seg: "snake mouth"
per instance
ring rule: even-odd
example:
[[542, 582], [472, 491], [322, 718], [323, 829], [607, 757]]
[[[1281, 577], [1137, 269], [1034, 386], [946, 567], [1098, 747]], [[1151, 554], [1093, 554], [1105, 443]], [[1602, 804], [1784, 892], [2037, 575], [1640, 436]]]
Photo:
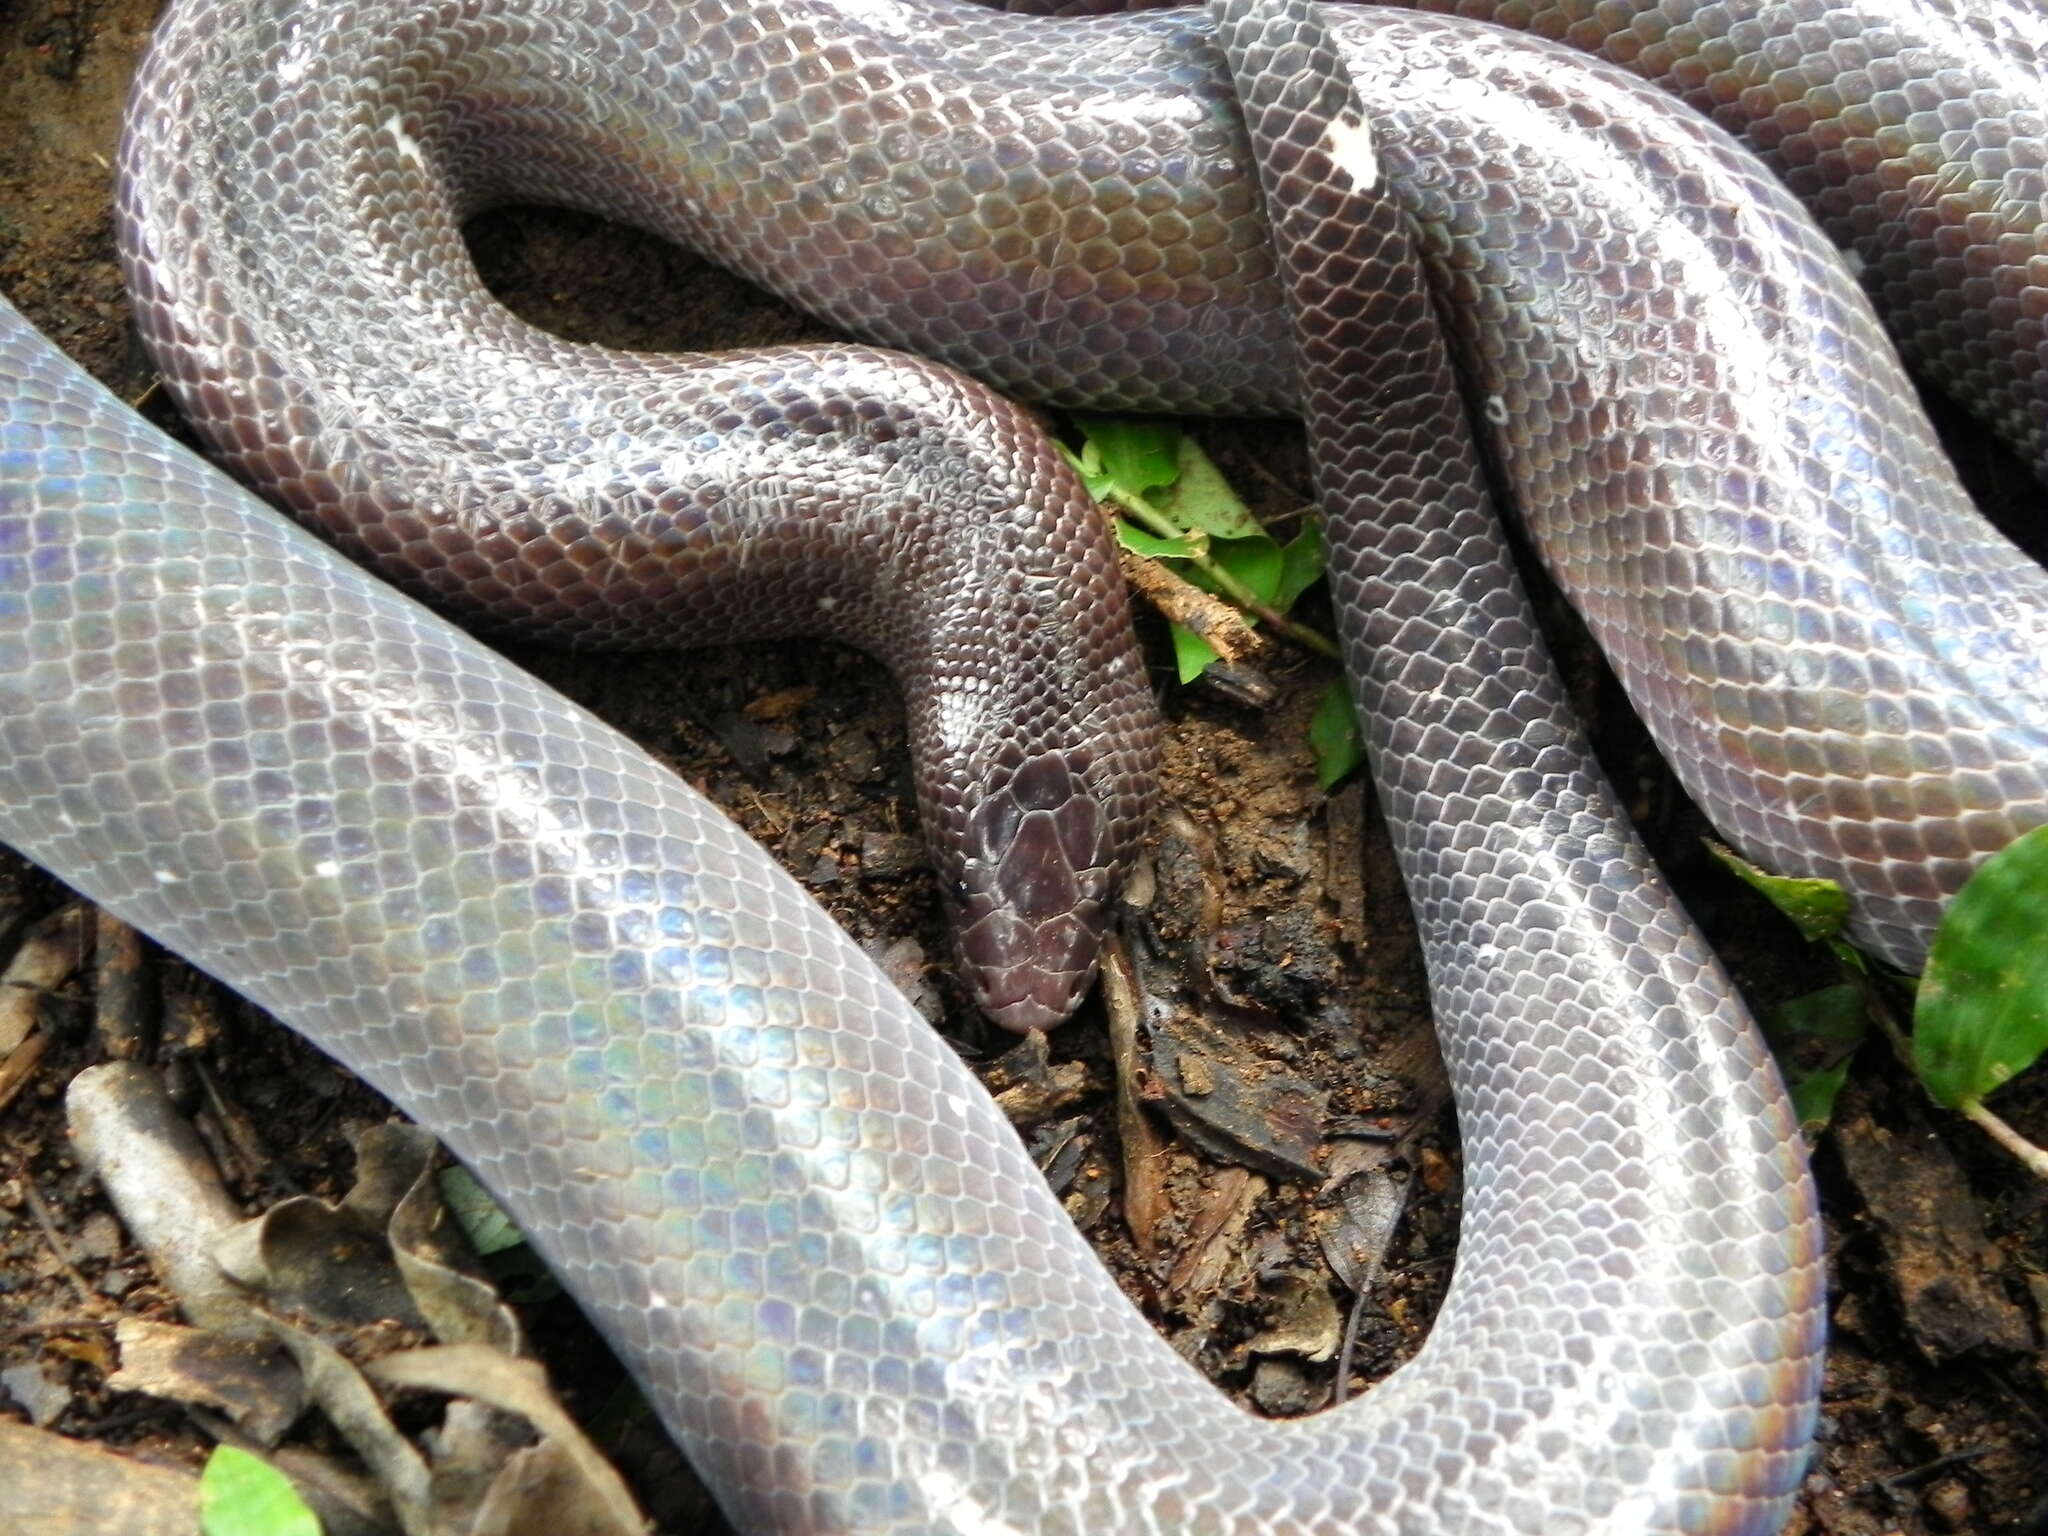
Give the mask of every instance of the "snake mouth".
[[1087, 782], [1093, 753], [1077, 749], [1033, 757], [983, 797], [968, 815], [968, 850], [955, 895], [955, 930], [967, 980], [987, 1016], [1004, 1027], [1022, 1033], [1059, 1024], [1079, 1005], [1097, 969], [1114, 857], [1107, 814]]
[[1064, 1021], [1080, 1003], [1093, 979], [1099, 957], [1101, 933], [1078, 915], [1033, 927], [1002, 920], [1005, 914], [995, 913], [962, 934], [961, 950], [978, 1004], [996, 1024], [1021, 1034], [1052, 1027]]

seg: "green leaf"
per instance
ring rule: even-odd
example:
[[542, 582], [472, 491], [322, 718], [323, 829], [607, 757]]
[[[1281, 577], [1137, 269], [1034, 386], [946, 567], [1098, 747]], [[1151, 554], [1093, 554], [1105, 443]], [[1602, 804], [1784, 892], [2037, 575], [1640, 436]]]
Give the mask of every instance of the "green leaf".
[[1316, 762], [1319, 786], [1327, 791], [1359, 766], [1365, 758], [1362, 738], [1345, 682], [1340, 679], [1331, 684], [1318, 702], [1308, 732], [1310, 745]]
[[1219, 654], [1202, 638], [1178, 623], [1171, 623], [1169, 629], [1175, 652], [1178, 680], [1183, 685], [1193, 682], [1210, 663], [1219, 659]]
[[1845, 1082], [1853, 1059], [1853, 1053], [1831, 1067], [1788, 1075], [1788, 1092], [1801, 1132], [1809, 1138], [1816, 1137], [1829, 1123], [1838, 1094]]
[[1250, 591], [1259, 602], [1272, 608], [1284, 575], [1285, 561], [1280, 547], [1268, 536], [1261, 534], [1251, 538], [1212, 542], [1211, 555], [1215, 562]]
[[1120, 545], [1132, 553], [1149, 559], [1189, 559], [1201, 553], [1197, 545], [1202, 540], [1199, 534], [1181, 538], [1164, 538], [1146, 531], [1125, 518], [1112, 519]]
[[1792, 999], [1771, 1010], [1763, 1020], [1764, 1032], [1778, 1060], [1801, 1131], [1811, 1138], [1825, 1128], [1858, 1046], [1867, 1035], [1870, 1023], [1865, 988], [1851, 980]]
[[1792, 1043], [1804, 1038], [1841, 1042], [1860, 1042], [1867, 1034], [1869, 1022], [1864, 988], [1854, 982], [1844, 982], [1809, 993], [1781, 1004], [1770, 1013], [1766, 1028], [1774, 1043], [1781, 1038]]
[[1778, 876], [1767, 873], [1726, 846], [1708, 838], [1705, 846], [1730, 870], [1769, 899], [1811, 942], [1832, 939], [1844, 928], [1848, 914], [1848, 897], [1839, 885], [1829, 880]]
[[216, 1446], [199, 1478], [201, 1529], [205, 1536], [322, 1536], [320, 1521], [299, 1497], [289, 1480], [259, 1458], [228, 1445]]
[[1090, 496], [1099, 502], [1105, 499], [1114, 487], [1112, 480], [1102, 465], [1100, 453], [1092, 443], [1084, 443], [1082, 454], [1077, 454], [1063, 444], [1056, 444], [1060, 452], [1080, 476]]
[[1160, 483], [1172, 488], [1154, 500], [1159, 509], [1181, 527], [1201, 530], [1218, 539], [1244, 539], [1264, 536], [1257, 519], [1215, 465], [1193, 440], [1182, 436], [1176, 448], [1174, 478]]
[[[1183, 434], [1176, 423], [1166, 420], [1111, 416], [1078, 415], [1073, 418], [1084, 438], [1086, 449], [1098, 453], [1101, 469], [1114, 489], [1142, 499], [1154, 490], [1174, 484], [1180, 473], [1179, 450]], [[1086, 476], [1086, 453], [1084, 449], [1083, 472]]]
[[2048, 826], [2026, 834], [1981, 866], [1950, 905], [1937, 932], [1915, 1002], [1913, 1045], [1915, 1067], [1932, 1097], [1951, 1108], [1982, 1098], [2031, 1064], [2048, 1046]]
[[1325, 574], [1325, 556], [1318, 525], [1310, 521], [1293, 540], [1281, 547], [1282, 575], [1271, 604], [1279, 612], [1288, 613], [1302, 594]]
[[[1827, 942], [1829, 948], [1839, 963], [1852, 972], [1866, 976], [1870, 974], [1870, 963], [1863, 953], [1851, 944], [1838, 938], [1830, 938]], [[1917, 978], [1896, 973], [1894, 979], [1904, 984], [1910, 990], [1917, 988]]]
[[1771, 1010], [1763, 1020], [1765, 1034], [1779, 1063], [1801, 1130], [1811, 1138], [1825, 1128], [1856, 1051], [1869, 1031], [1869, 1016], [1864, 986], [1856, 982], [1844, 982], [1795, 998]]
[[486, 1256], [524, 1244], [524, 1235], [497, 1203], [464, 1167], [453, 1166], [442, 1169], [438, 1176], [438, 1184], [442, 1199], [478, 1254]]

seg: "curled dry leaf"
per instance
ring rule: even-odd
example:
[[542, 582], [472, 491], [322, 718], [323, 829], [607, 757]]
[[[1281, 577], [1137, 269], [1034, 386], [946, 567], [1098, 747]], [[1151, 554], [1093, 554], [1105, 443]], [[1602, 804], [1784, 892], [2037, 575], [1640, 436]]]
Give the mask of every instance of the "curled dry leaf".
[[636, 1536], [648, 1529], [625, 1485], [556, 1401], [539, 1366], [479, 1345], [455, 1345], [401, 1352], [376, 1362], [369, 1370], [380, 1382], [432, 1390], [473, 1399], [526, 1420], [543, 1439], [537, 1455], [510, 1460], [500, 1478], [513, 1484], [518, 1499], [551, 1501], [537, 1508], [531, 1501], [522, 1506], [509, 1496], [486, 1498], [485, 1505], [524, 1510], [525, 1521], [502, 1529], [577, 1533], [581, 1536]]
[[1342, 1341], [1343, 1318], [1327, 1286], [1319, 1279], [1296, 1273], [1283, 1273], [1267, 1284], [1275, 1307], [1271, 1323], [1247, 1343], [1250, 1353], [1264, 1355], [1292, 1354], [1316, 1364], [1333, 1358]]

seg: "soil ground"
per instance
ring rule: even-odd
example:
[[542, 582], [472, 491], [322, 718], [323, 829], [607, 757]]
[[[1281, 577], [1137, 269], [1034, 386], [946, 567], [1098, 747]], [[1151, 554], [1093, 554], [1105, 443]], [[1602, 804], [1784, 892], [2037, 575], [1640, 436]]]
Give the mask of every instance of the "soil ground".
[[[1380, 1376], [1419, 1341], [1448, 1273], [1457, 1217], [1455, 1124], [1442, 1105], [1419, 958], [1369, 791], [1319, 792], [1303, 746], [1306, 719], [1329, 671], [1282, 654], [1268, 661], [1280, 697], [1260, 711], [1171, 683], [1158, 625], [1146, 630], [1173, 728], [1157, 869], [1169, 899], [1151, 930], [1170, 933], [1175, 870], [1218, 905], [1208, 964], [1242, 1003], [1236, 1043], [1328, 1096], [1325, 1149], [1408, 1131], [1396, 1168], [1410, 1195], [1378, 1284], [1361, 1306], [1331, 1267], [1332, 1202], [1315, 1181], [1236, 1167], [1167, 1129], [1163, 1199], [1136, 1213], [1121, 1184], [1111, 1061], [1097, 1004], [1053, 1039], [1053, 1064], [1080, 1063], [1086, 1084], [1023, 1128], [1064, 1183], [1069, 1202], [1133, 1296], [1224, 1389], [1271, 1412], [1305, 1411], [1330, 1400], [1338, 1368], [1273, 1346], [1272, 1330], [1304, 1295], [1359, 1314], [1352, 1384]], [[1820, 1447], [1791, 1531], [1843, 1535], [2042, 1531], [2048, 1382], [2038, 1344], [2048, 1320], [2048, 1194], [1968, 1127], [1932, 1107], [1880, 1051], [1868, 1049], [1816, 1158], [1828, 1219], [1833, 1329]], [[916, 944], [946, 1032], [977, 1061], [1010, 1048], [978, 1024], [948, 977], [929, 882], [902, 849], [912, 821], [899, 706], [878, 667], [841, 649], [794, 646], [637, 657], [509, 653], [646, 744], [776, 850], [865, 945]], [[151, 0], [0, 0], [0, 291], [115, 391], [178, 431], [128, 323], [110, 226], [111, 170], [124, 87], [154, 15]], [[57, 1045], [0, 1118], [0, 1369], [35, 1362], [60, 1399], [39, 1421], [161, 1460], [197, 1464], [211, 1441], [178, 1407], [107, 1388], [109, 1320], [165, 1303], [66, 1145], [61, 1092], [96, 1048], [56, 1007]], [[480, 265], [504, 299], [537, 324], [617, 346], [670, 349], [821, 334], [772, 300], [660, 243], [577, 216], [517, 209], [485, 217], [471, 232]], [[288, 1189], [339, 1195], [351, 1175], [350, 1134], [390, 1111], [290, 1034], [164, 956], [155, 973], [170, 1019], [164, 1058], [205, 1077], [215, 1113], [263, 1149], [228, 1170], [251, 1211]], [[1577, 697], [1646, 837], [1760, 1010], [1833, 980], [1828, 965], [1701, 852], [1702, 822], [1657, 760], [1569, 615], [1547, 597]], [[1283, 514], [1306, 501], [1301, 445], [1293, 429], [1252, 423], [1203, 429], [1227, 471]], [[613, 1447], [665, 1530], [707, 1529], [671, 1454], [644, 1431]], [[596, 1408], [617, 1379], [590, 1357], [574, 1311], [557, 1303], [532, 1323], [574, 1407]], [[2011, 460], [1958, 426], [1955, 451], [1987, 503], [2027, 509], [2039, 492]], [[0, 915], [12, 932], [66, 900], [55, 882], [11, 858], [0, 864]], [[2000, 1108], [2035, 1139], [2048, 1138], [2048, 1096], [2038, 1075], [2006, 1093]], [[0, 1416], [27, 1412], [0, 1392]]]

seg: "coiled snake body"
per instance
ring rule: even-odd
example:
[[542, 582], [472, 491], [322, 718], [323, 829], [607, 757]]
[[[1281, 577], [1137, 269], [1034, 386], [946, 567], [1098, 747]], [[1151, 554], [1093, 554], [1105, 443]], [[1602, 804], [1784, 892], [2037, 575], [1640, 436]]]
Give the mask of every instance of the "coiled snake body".
[[[1656, 878], [1571, 729], [1494, 532], [1425, 473], [1331, 536], [1355, 679], [1424, 933], [1468, 1164], [1458, 1274], [1423, 1353], [1361, 1402], [1298, 1425], [1250, 1422], [1198, 1380], [1117, 1293], [973, 1078], [769, 859], [641, 752], [169, 447], [0, 309], [0, 749], [0, 834], [303, 1029], [435, 1129], [500, 1194], [616, 1343], [743, 1530], [1773, 1531], [1802, 1466], [1818, 1389], [1819, 1259], [1810, 1185], [1777, 1079], [1719, 968]], [[685, 7], [176, 3], [139, 82], [122, 160], [122, 243], [142, 327], [184, 409], [232, 467], [419, 592], [493, 619], [629, 641], [682, 620], [841, 630], [892, 657], [910, 700], [921, 790], [982, 1000], [1011, 1023], [1043, 1023], [1085, 986], [1108, 874], [1143, 820], [1151, 720], [1092, 513], [1026, 419], [939, 369], [856, 347], [671, 364], [560, 343], [511, 320], [482, 293], [456, 233], [467, 210], [513, 195], [593, 207], [696, 243], [830, 318], [1063, 403], [1275, 410], [1291, 400], [1296, 359], [1226, 69], [1198, 13], [1059, 23], [966, 12], [946, 0], [699, 0]], [[1333, 11], [1331, 34], [1367, 105], [1365, 161], [1418, 229], [1479, 414], [1529, 526], [1697, 797], [1753, 854], [1850, 883], [1868, 942], [1910, 960], [1972, 861], [2048, 815], [2047, 580], [1969, 511], [1854, 283], [1786, 194], [1722, 135], [1611, 68], [1456, 20]], [[1895, 8], [1957, 24], [2009, 62], [2032, 22], [2014, 6]], [[1414, 300], [1325, 313], [1334, 337], [1414, 327]], [[2039, 165], [2039, 95], [2014, 108], [2002, 153]], [[1368, 390], [1357, 405], [1412, 436], [1432, 421]], [[1024, 551], [991, 549], [981, 516], [1027, 524]], [[1860, 13], [1809, 0], [1813, 27]]]

